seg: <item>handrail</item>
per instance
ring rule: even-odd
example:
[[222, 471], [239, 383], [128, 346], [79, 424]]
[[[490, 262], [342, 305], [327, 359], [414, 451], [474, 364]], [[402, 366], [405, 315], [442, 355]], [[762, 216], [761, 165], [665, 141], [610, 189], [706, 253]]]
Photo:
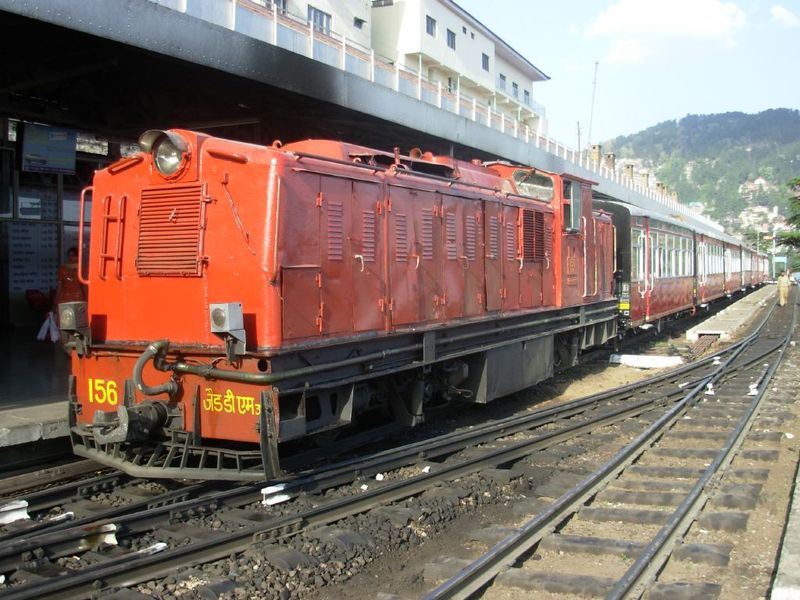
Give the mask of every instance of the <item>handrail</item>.
[[93, 193], [94, 189], [94, 186], [86, 186], [81, 192], [79, 206], [78, 245], [78, 255], [77, 274], [79, 282], [88, 286], [89, 282], [88, 278], [83, 276], [83, 251], [84, 229], [84, 216], [85, 198], [87, 193]]

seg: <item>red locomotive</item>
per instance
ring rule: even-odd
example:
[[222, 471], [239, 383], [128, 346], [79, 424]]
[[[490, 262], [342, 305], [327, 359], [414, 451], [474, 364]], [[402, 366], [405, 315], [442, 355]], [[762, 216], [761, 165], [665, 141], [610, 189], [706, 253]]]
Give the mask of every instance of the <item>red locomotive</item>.
[[220, 139], [182, 130], [148, 131], [139, 139], [143, 151], [98, 172], [91, 189], [92, 231], [88, 262], [89, 303], [67, 303], [60, 306], [61, 328], [72, 351], [70, 422], [74, 452], [135, 474], [153, 477], [252, 479], [279, 474], [279, 443], [342, 428], [370, 411], [388, 411], [405, 424], [419, 423], [427, 402], [437, 397], [482, 404], [550, 377], [556, 364], [574, 363], [581, 349], [606, 342], [617, 334], [618, 301], [614, 294], [614, 228], [609, 214], [592, 209], [592, 183], [581, 178], [502, 163], [484, 165], [413, 151], [407, 156], [331, 141], [310, 141], [266, 147]]

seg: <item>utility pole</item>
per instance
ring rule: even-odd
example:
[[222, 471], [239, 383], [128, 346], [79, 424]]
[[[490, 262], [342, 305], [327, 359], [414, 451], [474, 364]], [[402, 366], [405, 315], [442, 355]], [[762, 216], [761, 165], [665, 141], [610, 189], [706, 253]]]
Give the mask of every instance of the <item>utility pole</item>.
[[593, 116], [595, 101], [595, 96], [597, 81], [597, 75], [599, 63], [598, 61], [595, 61], [594, 66], [594, 75], [592, 92], [590, 114], [587, 137], [587, 147], [591, 144], [592, 126], [593, 120]]

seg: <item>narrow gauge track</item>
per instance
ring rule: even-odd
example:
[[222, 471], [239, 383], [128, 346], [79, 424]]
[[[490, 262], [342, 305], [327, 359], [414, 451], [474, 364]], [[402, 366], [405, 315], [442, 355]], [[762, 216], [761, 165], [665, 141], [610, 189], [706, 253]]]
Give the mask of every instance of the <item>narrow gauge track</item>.
[[63, 482], [91, 473], [101, 471], [107, 471], [108, 469], [92, 461], [81, 459], [66, 462], [62, 461], [57, 464], [46, 467], [39, 466], [10, 473], [3, 473], [0, 479], [0, 503], [18, 493], [22, 491], [37, 489], [50, 486], [55, 486]]
[[[767, 469], [731, 467], [737, 455], [752, 461], [774, 460], [774, 452], [759, 450], [745, 451], [741, 448], [758, 414], [764, 394], [790, 340], [795, 323], [794, 310], [780, 310], [740, 344], [712, 374], [694, 381], [683, 398], [598, 468], [572, 487], [562, 485], [559, 494], [544, 491], [539, 513], [523, 523], [484, 532], [483, 543], [490, 542], [490, 549], [474, 559], [447, 558], [430, 566], [430, 579], [448, 578], [425, 596], [425, 600], [481, 597], [510, 599], [528, 597], [532, 591], [583, 595], [589, 592], [612, 599], [638, 597], [646, 593], [657, 598], [681, 597], [714, 598], [721, 592], [721, 585], [701, 578], [685, 580], [686, 569], [664, 567], [685, 559], [714, 567], [727, 565], [730, 548], [724, 545], [690, 543], [692, 530], [735, 530], [747, 524], [747, 511], [755, 507]], [[777, 441], [782, 434], [772, 431], [749, 434], [752, 441]], [[587, 560], [586, 554], [613, 558]], [[637, 538], [619, 540], [620, 533]]]
[[[172, 574], [177, 567], [223, 558], [246, 549], [255, 541], [285, 541], [301, 532], [410, 497], [453, 480], [493, 467], [502, 467], [601, 427], [636, 417], [654, 421], [686, 394], [681, 382], [692, 381], [697, 388], [715, 373], [714, 356], [709, 358], [648, 380], [545, 410], [533, 412], [360, 459], [354, 459], [320, 471], [304, 473], [275, 485], [271, 499], [283, 494], [290, 498], [351, 484], [356, 480], [423, 462], [434, 468], [410, 477], [371, 484], [368, 491], [344, 494], [310, 508], [287, 501], [278, 508], [261, 505], [261, 485], [241, 486], [135, 512], [115, 518], [83, 523], [80, 527], [59, 525], [59, 529], [6, 541], [0, 551], [0, 571], [9, 575], [8, 584], [1, 595], [6, 598], [81, 597], [103, 588], [128, 585]], [[82, 559], [64, 566], [57, 559], [78, 554]], [[159, 528], [169, 533], [161, 544], [151, 532]], [[113, 533], [125, 547], [104, 545]], [[726, 357], [740, 349], [734, 346], [715, 356]], [[216, 529], [200, 526], [214, 522], [226, 525]]]

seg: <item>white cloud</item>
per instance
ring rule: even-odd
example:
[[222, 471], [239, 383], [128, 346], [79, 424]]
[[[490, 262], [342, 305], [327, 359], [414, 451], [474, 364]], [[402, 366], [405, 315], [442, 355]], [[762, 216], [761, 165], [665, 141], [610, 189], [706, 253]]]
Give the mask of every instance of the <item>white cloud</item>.
[[690, 40], [721, 42], [726, 46], [736, 46], [736, 36], [747, 24], [746, 14], [734, 3], [720, 0], [618, 0], [593, 19], [585, 32], [591, 37], [608, 38], [612, 44], [606, 59], [610, 62], [641, 62], [653, 54], [658, 46], [663, 48], [664, 44]]
[[788, 27], [796, 27], [800, 26], [800, 18], [791, 11], [780, 5], [776, 5], [771, 8], [771, 13], [773, 20]]

